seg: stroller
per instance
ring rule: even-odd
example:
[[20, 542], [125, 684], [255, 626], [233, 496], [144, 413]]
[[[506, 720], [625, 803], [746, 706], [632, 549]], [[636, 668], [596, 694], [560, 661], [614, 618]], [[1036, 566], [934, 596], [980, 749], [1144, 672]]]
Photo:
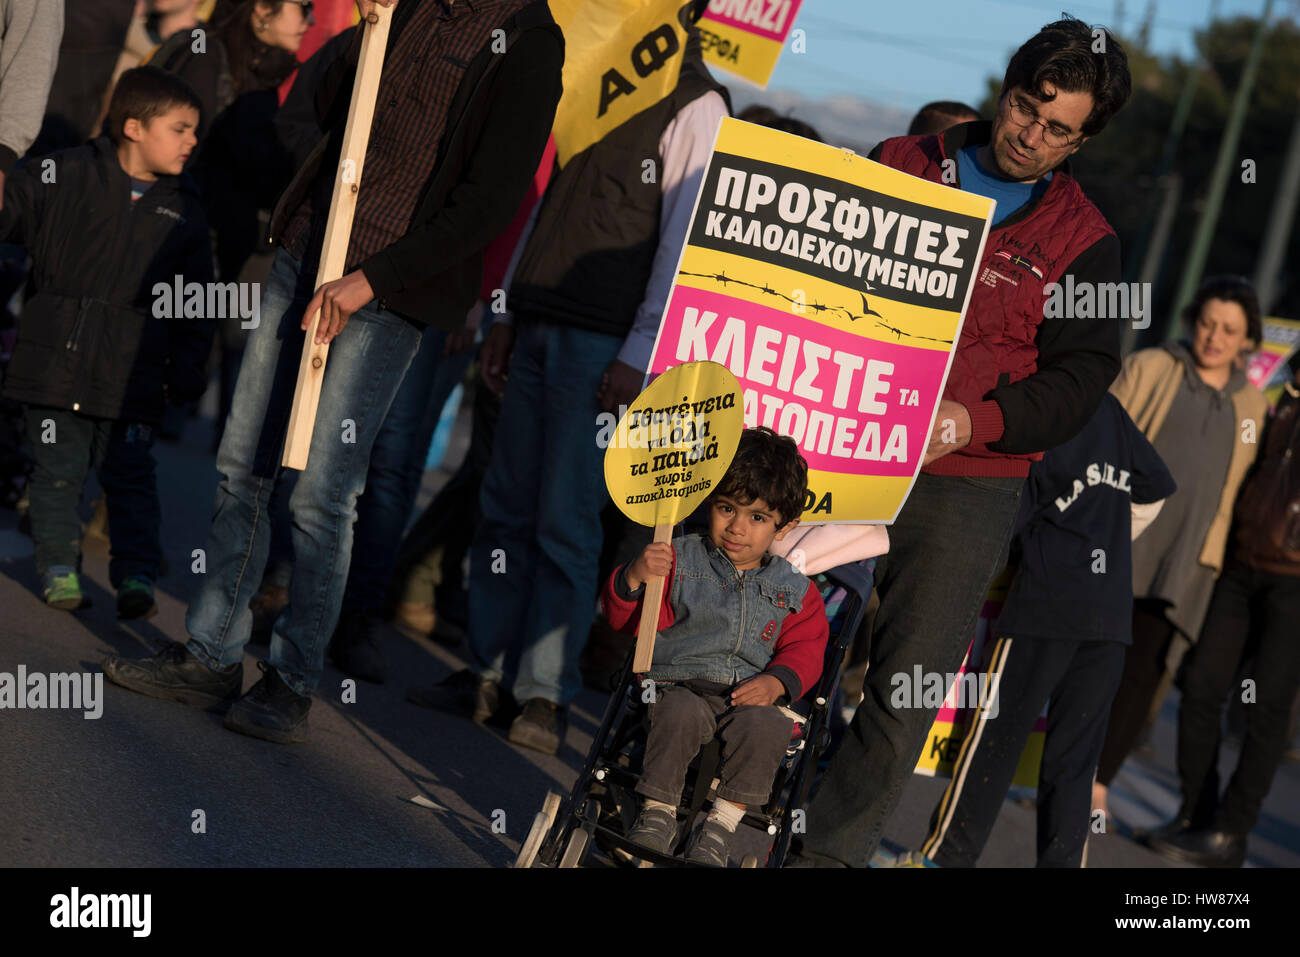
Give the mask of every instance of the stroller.
[[[672, 855], [657, 854], [629, 841], [625, 836], [635, 823], [639, 800], [633, 792], [639, 778], [648, 728], [648, 708], [643, 700], [642, 677], [632, 673], [633, 650], [628, 655], [583, 768], [567, 800], [549, 791], [518, 854], [515, 867], [552, 866], [581, 867], [593, 845], [619, 863], [643, 862], [638, 866], [704, 866], [689, 863], [680, 855], [714, 788], [722, 749], [717, 738], [706, 744], [690, 767], [678, 812], [679, 836]], [[781, 867], [793, 835], [802, 831], [804, 806], [821, 757], [830, 743], [829, 717], [845, 653], [861, 623], [871, 591], [874, 559], [852, 564], [843, 565], [812, 576], [821, 591], [830, 627], [822, 674], [814, 688], [784, 710], [795, 722], [791, 742], [778, 770], [768, 802], [762, 808], [746, 810], [742, 823], [768, 836], [767, 867]], [[758, 867], [756, 855], [745, 855], [741, 867]]]

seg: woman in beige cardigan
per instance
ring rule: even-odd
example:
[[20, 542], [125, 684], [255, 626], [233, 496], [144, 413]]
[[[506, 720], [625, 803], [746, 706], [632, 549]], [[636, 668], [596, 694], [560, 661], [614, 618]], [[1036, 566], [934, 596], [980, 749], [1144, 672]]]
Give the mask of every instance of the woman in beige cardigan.
[[1237, 491], [1254, 459], [1267, 412], [1267, 399], [1244, 378], [1244, 359], [1261, 341], [1260, 307], [1252, 285], [1240, 277], [1215, 277], [1205, 281], [1184, 314], [1189, 339], [1130, 354], [1111, 389], [1164, 460], [1179, 487], [1133, 545], [1133, 585], [1135, 600], [1133, 635], [1120, 688], [1113, 703], [1094, 790], [1093, 807], [1107, 812], [1106, 790], [1137, 739], [1166, 670], [1166, 661], [1176, 636], [1195, 642], [1223, 561]]

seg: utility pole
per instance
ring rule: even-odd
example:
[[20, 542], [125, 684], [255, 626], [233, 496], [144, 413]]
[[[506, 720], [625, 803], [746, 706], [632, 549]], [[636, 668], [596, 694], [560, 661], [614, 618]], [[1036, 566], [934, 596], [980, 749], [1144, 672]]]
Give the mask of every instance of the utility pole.
[[1300, 110], [1298, 108], [1282, 170], [1280, 182], [1262, 244], [1254, 280], [1263, 313], [1268, 316], [1276, 301], [1278, 294], [1278, 279], [1293, 227], [1300, 190]]
[[[1181, 176], [1171, 172], [1175, 164], [1178, 150], [1192, 107], [1203, 63], [1199, 61], [1189, 66], [1167, 135], [1162, 153], [1153, 177], [1157, 190], [1163, 194], [1154, 221], [1150, 217], [1145, 220], [1134, 242], [1132, 253], [1128, 258], [1125, 280], [1153, 284], [1157, 281], [1181, 191], [1182, 183]], [[1137, 343], [1138, 331], [1130, 325], [1126, 329], [1123, 339], [1123, 352], [1131, 351]]]
[[[1266, 0], [1230, 111], [1209, 185], [1202, 214], [1197, 224], [1171, 313], [1176, 318], [1192, 299], [1201, 279], [1221, 209], [1229, 175], [1235, 164], [1236, 154], [1269, 25], [1274, 0]], [[1179, 327], [1176, 321], [1170, 323], [1166, 331], [1167, 339], [1178, 336]]]

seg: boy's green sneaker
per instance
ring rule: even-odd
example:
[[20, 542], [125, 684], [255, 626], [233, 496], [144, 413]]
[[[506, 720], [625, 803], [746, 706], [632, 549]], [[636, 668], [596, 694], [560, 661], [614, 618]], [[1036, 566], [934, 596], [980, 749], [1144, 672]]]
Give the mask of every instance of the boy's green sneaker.
[[62, 610], [76, 610], [88, 606], [89, 602], [82, 591], [78, 574], [70, 568], [60, 566], [51, 569], [46, 573], [43, 597], [48, 606]]
[[120, 619], [143, 619], [152, 617], [158, 610], [154, 595], [153, 581], [145, 575], [131, 575], [124, 579], [117, 591], [117, 614]]

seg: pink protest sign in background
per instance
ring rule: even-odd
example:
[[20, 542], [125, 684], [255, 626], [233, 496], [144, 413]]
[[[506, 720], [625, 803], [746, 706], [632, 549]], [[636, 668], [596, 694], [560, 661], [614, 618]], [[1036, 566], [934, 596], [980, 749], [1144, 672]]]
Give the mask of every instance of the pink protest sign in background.
[[711, 0], [705, 12], [705, 19], [751, 33], [779, 43], [784, 42], [794, 22], [803, 0]]

